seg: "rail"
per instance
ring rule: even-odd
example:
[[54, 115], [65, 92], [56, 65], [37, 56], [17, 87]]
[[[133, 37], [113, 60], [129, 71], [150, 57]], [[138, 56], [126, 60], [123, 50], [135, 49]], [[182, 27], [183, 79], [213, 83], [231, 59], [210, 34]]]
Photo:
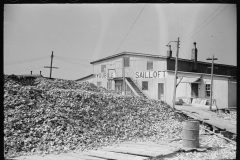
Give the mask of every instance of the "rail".
[[138, 88], [140, 90], [141, 90], [142, 93], [149, 99], [151, 99], [147, 94], [145, 91], [143, 91], [137, 82], [138, 81], [136, 81], [131, 77], [133, 77], [135, 72], [134, 71], [132, 67], [131, 66], [130, 64], [129, 68], [130, 68], [132, 72], [131, 72], [133, 76], [129, 76], [129, 77], [135, 84]]

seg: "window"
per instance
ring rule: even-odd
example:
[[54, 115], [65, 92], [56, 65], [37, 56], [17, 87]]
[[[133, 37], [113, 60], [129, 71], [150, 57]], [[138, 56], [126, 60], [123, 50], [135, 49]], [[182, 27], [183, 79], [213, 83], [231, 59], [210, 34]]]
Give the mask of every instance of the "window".
[[153, 70], [153, 61], [147, 61], [147, 70]]
[[101, 86], [101, 82], [97, 82], [97, 86]]
[[123, 58], [124, 62], [124, 67], [129, 67], [130, 65], [130, 58], [129, 57], [125, 57]]
[[206, 97], [210, 97], [210, 85], [212, 84], [206, 84]]
[[101, 65], [101, 72], [106, 72], [106, 65]]
[[148, 90], [148, 81], [142, 81], [142, 90]]

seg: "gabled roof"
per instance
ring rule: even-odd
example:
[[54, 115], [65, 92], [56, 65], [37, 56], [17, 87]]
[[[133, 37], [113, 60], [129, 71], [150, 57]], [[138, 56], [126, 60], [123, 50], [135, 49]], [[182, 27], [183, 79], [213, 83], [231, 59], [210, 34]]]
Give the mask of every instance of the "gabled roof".
[[[112, 59], [113, 58], [120, 57], [125, 55], [130, 56], [141, 56], [145, 57], [160, 58], [166, 59], [175, 60], [175, 57], [172, 57], [170, 58], [166, 56], [156, 55], [141, 53], [129, 52], [125, 52], [126, 51], [113, 55], [103, 58], [90, 62], [90, 64], [92, 64], [106, 60]], [[215, 64], [213, 65], [226, 66], [236, 68], [237, 68], [237, 66], [222, 64], [213, 63]], [[192, 62], [192, 60], [188, 59], [186, 59], [178, 58], [179, 61], [185, 61]], [[197, 63], [199, 63], [211, 65], [211, 63], [209, 62], [197, 61]]]
[[109, 56], [101, 59], [90, 62], [90, 64], [92, 64], [106, 60], [114, 58], [119, 57], [126, 55], [131, 56], [141, 56], [146, 57], [161, 58], [168, 58], [165, 56], [156, 55], [148, 54], [141, 53], [129, 52], [125, 52], [126, 51], [113, 55]]
[[90, 78], [94, 76], [94, 74], [89, 74], [91, 75], [88, 75], [79, 79], [75, 80], [76, 81], [80, 81], [85, 79]]

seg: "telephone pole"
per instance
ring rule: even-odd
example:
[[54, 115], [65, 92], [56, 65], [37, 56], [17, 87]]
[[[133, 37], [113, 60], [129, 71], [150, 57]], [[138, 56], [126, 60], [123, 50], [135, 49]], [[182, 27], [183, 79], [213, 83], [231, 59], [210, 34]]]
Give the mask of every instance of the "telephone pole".
[[59, 67], [52, 67], [52, 63], [54, 55], [53, 57], [53, 50], [52, 52], [51, 59], [51, 63], [50, 67], [48, 66], [44, 66], [44, 68], [50, 68], [50, 77], [51, 79], [52, 69], [53, 68], [59, 69], [57, 68]]
[[174, 87], [173, 102], [173, 109], [175, 109], [176, 94], [177, 82], [177, 77], [178, 65], [178, 61], [179, 47], [179, 38], [178, 36], [177, 46], [177, 50], [175, 64], [175, 74], [174, 83]]
[[177, 42], [177, 51], [175, 61], [175, 70], [174, 85], [173, 100], [172, 101], [173, 105], [173, 109], [175, 109], [176, 94], [177, 82], [177, 77], [178, 63], [178, 58], [179, 48], [179, 44], [180, 40], [179, 42], [179, 36], [177, 41], [171, 41], [165, 46], [170, 47], [169, 43], [172, 42]]
[[212, 94], [213, 80], [213, 74], [214, 64], [214, 60], [218, 60], [216, 57], [215, 59], [213, 54], [212, 58], [208, 58], [205, 60], [212, 60], [211, 74], [211, 80], [210, 93], [210, 110], [212, 110]]

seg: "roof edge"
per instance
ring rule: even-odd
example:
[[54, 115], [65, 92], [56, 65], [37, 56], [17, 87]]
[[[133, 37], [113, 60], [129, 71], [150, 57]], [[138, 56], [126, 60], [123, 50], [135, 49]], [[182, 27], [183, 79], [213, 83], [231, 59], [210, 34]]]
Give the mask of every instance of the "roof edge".
[[89, 74], [91, 75], [88, 75], [84, 77], [77, 79], [74, 81], [79, 81], [83, 79], [88, 78], [92, 76], [94, 76], [94, 74]]
[[[207, 75], [211, 76], [211, 74], [201, 73], [191, 72], [177, 71], [179, 73], [185, 73], [190, 74], [188, 73], [192, 74], [203, 75]], [[231, 76], [223, 75], [213, 74], [213, 76], [224, 77], [230, 78], [235, 76]], [[173, 70], [165, 70], [168, 72], [176, 72]]]

